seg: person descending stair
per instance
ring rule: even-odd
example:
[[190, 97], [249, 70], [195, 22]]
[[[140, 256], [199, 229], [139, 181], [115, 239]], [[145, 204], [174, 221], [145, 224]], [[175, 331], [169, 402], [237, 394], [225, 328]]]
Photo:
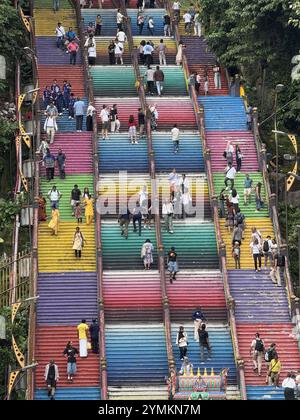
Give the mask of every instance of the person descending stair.
[[141, 253], [141, 257], [143, 261], [145, 271], [146, 270], [150, 270], [151, 266], [153, 263], [153, 257], [154, 247], [150, 239], [146, 239], [145, 243], [142, 246]]
[[123, 31], [123, 23], [126, 19], [124, 15], [121, 12], [119, 8], [117, 11], [116, 19], [117, 23], [117, 27], [119, 31]]
[[81, 323], [77, 326], [78, 335], [79, 337], [79, 346], [80, 346], [79, 350], [79, 354], [81, 358], [86, 358], [88, 355], [88, 334], [89, 328], [87, 324], [85, 319], [82, 319]]
[[50, 360], [49, 364], [46, 365], [45, 370], [44, 376], [48, 391], [48, 398], [49, 396], [51, 400], [54, 400], [58, 379], [59, 381], [59, 373], [58, 366], [56, 365], [54, 360]]
[[80, 203], [81, 197], [81, 192], [77, 184], [75, 184], [73, 189], [71, 190], [70, 205], [71, 203], [72, 212], [72, 216], [75, 216], [75, 211], [76, 205]]
[[57, 209], [55, 204], [53, 204], [51, 208], [52, 208], [51, 219], [48, 225], [48, 226], [52, 231], [51, 235], [55, 235], [56, 236], [58, 235], [59, 225], [59, 210]]
[[65, 30], [61, 23], [62, 22], [58, 22], [57, 26], [55, 30], [56, 38], [56, 42], [57, 48], [62, 49], [64, 49], [64, 44]]
[[170, 277], [170, 282], [172, 285], [174, 279], [175, 281], [176, 279], [176, 275], [178, 272], [179, 271], [177, 257], [178, 257], [176, 252], [175, 247], [171, 247], [171, 248], [167, 255], [167, 264], [168, 270]]
[[251, 179], [249, 174], [247, 174], [245, 175], [244, 186], [244, 204], [245, 206], [249, 204], [250, 204], [251, 200], [251, 196], [253, 183], [253, 180]]
[[180, 353], [180, 360], [183, 361], [187, 354], [188, 346], [188, 337], [184, 330], [184, 326], [180, 326], [176, 338], [176, 345], [178, 346]]
[[186, 10], [183, 16], [184, 23], [185, 27], [185, 34], [191, 34], [192, 21], [192, 17], [190, 13], [187, 11]]
[[[240, 269], [241, 267], [240, 263], [241, 255], [241, 245], [239, 241], [235, 241], [233, 244], [232, 251], [232, 257], [234, 258], [235, 264], [235, 269]], [[237, 227], [236, 229], [238, 229]]]
[[85, 211], [86, 224], [89, 225], [91, 224], [94, 216], [94, 201], [89, 193], [89, 197], [84, 199]]
[[59, 11], [60, 5], [60, 0], [52, 0], [53, 4], [53, 9], [54, 13], [57, 11]]
[[137, 232], [136, 222], [137, 224], [138, 222], [138, 233], [140, 237], [141, 235], [142, 216], [142, 207], [140, 203], [140, 201], [137, 201], [133, 210], [133, 231], [136, 232]]
[[50, 150], [48, 147], [46, 150], [46, 154], [43, 158], [43, 162], [45, 166], [46, 172], [46, 177], [48, 182], [49, 182], [54, 179], [55, 167], [55, 156], [51, 154]]
[[77, 58], [77, 54], [79, 49], [79, 46], [75, 40], [73, 38], [72, 42], [69, 43], [67, 47], [67, 49], [70, 55], [70, 65], [76, 65]]
[[262, 363], [264, 358], [265, 348], [264, 341], [260, 338], [260, 334], [257, 332], [254, 339], [252, 340], [250, 348], [250, 356], [252, 357], [253, 365], [253, 371], [258, 373], [258, 376], [261, 376], [262, 372]]
[[138, 112], [138, 120], [139, 134], [139, 138], [142, 139], [145, 135], [145, 115], [141, 107], [140, 109], [139, 107]]
[[65, 170], [65, 166], [66, 156], [63, 152], [61, 148], [59, 150], [58, 148], [58, 153], [56, 159], [58, 166], [60, 179], [65, 179], [66, 175]]
[[273, 264], [270, 272], [270, 276], [272, 281], [275, 285], [280, 287], [281, 285], [281, 275], [283, 274], [285, 266], [285, 256], [280, 253], [282, 252], [278, 251], [274, 253], [273, 260]]
[[62, 196], [62, 195], [55, 185], [54, 185], [48, 193], [48, 199], [49, 197], [51, 207], [54, 206], [57, 208], [59, 207], [59, 202]]
[[68, 341], [68, 342], [63, 352], [63, 354], [67, 359], [67, 380], [71, 382], [73, 382], [73, 378], [77, 371], [76, 356], [77, 355], [79, 354], [78, 350], [74, 347], [71, 341]]
[[82, 255], [82, 250], [84, 246], [84, 244], [87, 244], [87, 242], [84, 237], [79, 227], [76, 227], [76, 228], [73, 239], [73, 244], [72, 248], [75, 252], [75, 258], [79, 258], [80, 259]]
[[225, 169], [225, 178], [224, 182], [227, 190], [229, 189], [228, 184], [229, 180], [231, 184], [231, 186], [230, 188], [233, 189], [234, 186], [234, 182], [236, 174], [236, 170], [232, 165], [232, 163], [229, 163]]

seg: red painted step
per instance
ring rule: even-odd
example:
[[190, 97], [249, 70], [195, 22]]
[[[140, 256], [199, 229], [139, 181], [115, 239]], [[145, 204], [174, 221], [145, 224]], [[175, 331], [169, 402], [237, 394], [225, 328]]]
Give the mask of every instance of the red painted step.
[[207, 72], [209, 79], [209, 95], [228, 95], [228, 85], [226, 75], [224, 70], [222, 68], [221, 73], [221, 89], [215, 89], [214, 78], [213, 66], [209, 65], [199, 64], [191, 64], [189, 67], [190, 72], [196, 72], [200, 74], [201, 78], [201, 80], [200, 95], [204, 95], [204, 86], [205, 76], [206, 72]]
[[246, 385], [265, 385], [266, 367], [265, 363], [263, 363], [263, 370], [261, 378], [255, 373], [253, 371], [253, 364], [249, 352], [250, 346], [256, 332], [259, 332], [267, 347], [272, 342], [276, 343], [279, 356], [282, 366], [282, 371], [280, 379], [282, 381], [285, 377], [288, 371], [293, 370], [300, 371], [300, 358], [297, 341], [293, 335], [293, 326], [290, 322], [289, 324], [238, 324], [237, 329], [239, 346], [242, 359], [245, 361], [246, 373]]
[[39, 65], [38, 70], [40, 89], [40, 95], [43, 96], [43, 91], [46, 85], [51, 86], [53, 80], [56, 79], [61, 88], [63, 84], [63, 80], [67, 80], [71, 83], [72, 87], [72, 91], [77, 98], [77, 96], [84, 97], [85, 95], [85, 87], [83, 71], [83, 66], [55, 66]]
[[66, 375], [67, 361], [62, 353], [68, 341], [71, 340], [79, 352], [79, 345], [76, 327], [63, 326], [63, 327], [44, 326], [42, 327], [37, 327], [36, 334], [36, 352], [35, 359], [38, 364], [36, 376], [36, 385], [39, 389], [45, 386], [44, 375], [44, 370], [47, 363], [53, 358], [58, 366], [60, 378], [59, 383], [59, 387], [80, 387], [99, 386], [99, 357], [89, 351], [88, 357], [83, 359], [79, 357], [77, 359], [77, 374], [73, 384], [69, 384], [66, 379]]

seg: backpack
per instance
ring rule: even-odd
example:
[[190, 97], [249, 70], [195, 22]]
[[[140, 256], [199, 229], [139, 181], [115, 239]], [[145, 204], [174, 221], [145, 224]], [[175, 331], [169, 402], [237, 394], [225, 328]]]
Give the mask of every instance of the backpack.
[[273, 350], [267, 350], [265, 353], [265, 357], [264, 357], [266, 362], [271, 362], [272, 358], [272, 356]]
[[263, 244], [263, 251], [267, 253], [268, 251], [269, 253], [269, 249], [270, 249], [268, 240], [265, 240]]
[[255, 350], [259, 352], [265, 351], [264, 350], [264, 345], [261, 339], [256, 339]]

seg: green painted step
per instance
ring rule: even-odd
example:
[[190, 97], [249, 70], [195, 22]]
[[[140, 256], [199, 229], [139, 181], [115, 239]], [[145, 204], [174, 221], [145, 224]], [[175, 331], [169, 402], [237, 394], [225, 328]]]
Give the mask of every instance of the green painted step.
[[153, 244], [155, 249], [154, 256], [154, 263], [153, 267], [157, 267], [157, 249], [154, 224], [151, 231], [142, 229], [142, 233], [139, 238], [138, 233], [133, 233], [133, 226], [132, 221], [129, 227], [129, 233], [127, 241], [123, 236], [120, 235], [121, 231], [116, 219], [115, 223], [102, 223], [102, 239], [103, 261], [103, 265], [104, 269], [122, 270], [125, 269], [140, 269], [144, 267], [140, 255], [142, 246], [146, 239], [150, 239]]
[[[107, 96], [111, 97], [132, 96], [136, 96], [137, 92], [135, 86], [135, 77], [133, 69], [131, 66], [95, 66], [91, 68], [93, 78], [94, 92], [94, 96]], [[187, 95], [184, 75], [182, 69], [176, 66], [168, 66], [166, 67], [161, 67], [165, 75], [164, 90], [164, 96], [183, 96]], [[142, 77], [145, 74], [146, 68], [142, 66], [140, 69]], [[154, 70], [156, 66], [152, 66]]]
[[[34, 3], [34, 8], [37, 9], [53, 9], [53, 0], [35, 0]], [[69, 0], [60, 0], [60, 10], [65, 9], [72, 9], [73, 7]]]
[[[251, 196], [251, 203], [246, 206], [244, 204], [244, 196], [243, 198], [244, 190], [244, 186], [245, 174], [240, 173], [236, 175], [234, 187], [237, 191], [239, 195], [239, 202], [242, 213], [244, 213], [246, 217], [264, 217], [269, 215], [268, 208], [265, 199], [266, 196], [265, 191], [263, 179], [261, 173], [249, 173], [250, 177], [253, 181], [253, 186], [256, 186], [257, 183], [260, 182], [262, 183], [262, 197], [265, 201], [265, 205], [263, 209], [258, 212], [254, 211], [256, 210], [255, 197], [254, 191]], [[225, 177], [223, 173], [214, 173], [213, 177], [216, 194], [218, 195], [223, 188], [225, 187], [224, 182]]]
[[[93, 177], [90, 175], [68, 175], [65, 180], [61, 180], [59, 177], [55, 177], [54, 180], [49, 182], [45, 179], [41, 179], [41, 190], [46, 199], [48, 193], [55, 184], [57, 188], [62, 194], [62, 197], [59, 204], [60, 216], [60, 221], [71, 221], [75, 219], [72, 216], [72, 210], [70, 205], [70, 201], [71, 191], [76, 183], [83, 194], [84, 187], [88, 187], [91, 194], [93, 194]], [[48, 198], [47, 200], [47, 216], [49, 217], [51, 214], [51, 210]], [[82, 212], [84, 218], [84, 209]]]
[[175, 246], [178, 258], [179, 269], [214, 269], [219, 267], [217, 248], [214, 225], [211, 223], [190, 223], [174, 222], [174, 233], [172, 234], [166, 232], [164, 228], [164, 222], [161, 223], [162, 233], [162, 240], [166, 254], [172, 246]]

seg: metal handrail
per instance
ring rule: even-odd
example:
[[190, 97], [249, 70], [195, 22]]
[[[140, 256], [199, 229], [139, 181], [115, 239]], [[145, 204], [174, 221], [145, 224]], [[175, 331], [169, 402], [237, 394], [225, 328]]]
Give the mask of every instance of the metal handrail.
[[[240, 355], [234, 308], [235, 302], [231, 294], [228, 280], [228, 276], [226, 260], [226, 247], [222, 237], [218, 212], [218, 199], [214, 188], [212, 171], [210, 150], [207, 146], [205, 124], [204, 109], [203, 107], [199, 108], [196, 91], [194, 87], [190, 85], [189, 92], [193, 106], [202, 145], [205, 161], [206, 172], [215, 228], [220, 262], [220, 268], [222, 276], [228, 314], [228, 318], [230, 325], [233, 347], [241, 394], [243, 400], [247, 400], [244, 362]], [[172, 17], [173, 12], [171, 7], [170, 0], [167, 0], [167, 8], [171, 18], [172, 24], [172, 29], [175, 36], [175, 40], [178, 48], [180, 38], [179, 28]], [[186, 56], [183, 50], [182, 65], [186, 80], [190, 78], [190, 73]]]
[[[100, 356], [99, 371], [100, 377], [101, 399], [106, 400], [108, 395], [107, 376], [107, 363], [106, 356], [105, 333], [105, 318], [104, 307], [103, 284], [103, 271], [102, 250], [101, 217], [100, 212], [95, 211], [95, 220], [96, 224], [95, 228], [95, 232], [97, 263], [97, 290], [99, 310], [99, 322], [100, 332], [99, 336], [100, 350]], [[84, 28], [80, 5], [76, 0], [72, 0], [75, 9], [78, 26], [80, 43], [83, 62], [84, 76], [85, 84], [87, 88], [88, 101], [94, 105], [93, 79], [89, 69], [87, 50], [84, 47], [85, 41], [84, 32]], [[99, 164], [98, 153], [98, 140], [97, 119], [94, 115], [93, 124], [92, 146], [93, 152], [94, 186], [95, 197], [98, 197]]]
[[[169, 301], [166, 287], [165, 268], [164, 246], [163, 245], [161, 235], [161, 223], [159, 214], [155, 214], [155, 222], [156, 238], [158, 250], [158, 256], [160, 279], [162, 302], [164, 318], [166, 344], [167, 350], [169, 372], [171, 377], [175, 377], [175, 363], [173, 354], [173, 350], [171, 334], [171, 326], [169, 305]], [[143, 83], [140, 83], [138, 90], [139, 99], [146, 118], [146, 123], [147, 143], [149, 163], [149, 173], [152, 181], [152, 202], [157, 201], [158, 197], [156, 182], [155, 156], [152, 143], [152, 133], [151, 129], [150, 118], [147, 111], [148, 109]], [[137, 55], [134, 50], [133, 36], [132, 35], [131, 26], [124, 0], [120, 0], [121, 8], [123, 14], [126, 18], [126, 21], [130, 23], [126, 25], [126, 29], [130, 53], [135, 74], [136, 80], [141, 81], [139, 66]]]

